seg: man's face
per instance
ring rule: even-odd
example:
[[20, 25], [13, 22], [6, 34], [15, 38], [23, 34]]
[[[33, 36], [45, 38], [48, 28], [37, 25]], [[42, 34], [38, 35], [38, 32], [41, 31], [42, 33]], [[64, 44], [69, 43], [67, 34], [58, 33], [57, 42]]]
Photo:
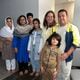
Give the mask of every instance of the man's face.
[[58, 13], [58, 21], [61, 26], [65, 26], [67, 24], [68, 20], [68, 14], [67, 16], [66, 12], [62, 12]]
[[28, 16], [27, 21], [28, 19], [28, 23], [32, 23], [33, 21], [33, 17], [32, 16]]

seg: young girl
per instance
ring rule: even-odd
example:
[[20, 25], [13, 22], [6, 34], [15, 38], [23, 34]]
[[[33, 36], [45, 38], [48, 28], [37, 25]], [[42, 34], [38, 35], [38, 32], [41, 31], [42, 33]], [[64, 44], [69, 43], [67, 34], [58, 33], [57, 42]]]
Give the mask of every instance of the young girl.
[[5, 20], [5, 25], [0, 31], [0, 37], [2, 40], [2, 45], [3, 43], [2, 48], [2, 58], [5, 60], [6, 64], [6, 68], [8, 71], [13, 70], [11, 71], [15, 70], [15, 54], [13, 52], [12, 45], [12, 41], [14, 28], [13, 21], [11, 17], [7, 17]]
[[48, 39], [48, 41], [47, 39], [48, 44], [46, 43], [43, 48], [41, 52], [41, 57], [40, 55], [41, 59], [40, 57], [41, 61], [41, 70], [42, 76], [42, 80], [56, 80], [57, 75], [59, 67], [59, 60], [60, 62], [59, 57], [60, 52], [61, 53], [59, 48], [61, 40], [61, 38], [59, 34], [55, 33], [53, 33]]
[[33, 18], [33, 24], [34, 28], [30, 35], [28, 47], [29, 55], [30, 53], [30, 58], [32, 66], [33, 72], [29, 75], [32, 75], [36, 72], [35, 76], [38, 76], [40, 71], [40, 53], [42, 41], [42, 37], [41, 34], [42, 36], [42, 31], [40, 27], [40, 23], [39, 19], [35, 18], [34, 20]]
[[28, 72], [28, 64], [29, 58], [27, 49], [29, 37], [29, 31], [33, 28], [31, 26], [27, 25], [26, 21], [26, 17], [23, 15], [19, 16], [19, 18], [17, 20], [17, 24], [18, 24], [14, 31], [13, 43], [13, 47], [15, 50], [16, 55], [16, 59], [18, 63], [19, 67], [19, 74], [22, 75], [24, 74], [22, 73], [27, 74]]

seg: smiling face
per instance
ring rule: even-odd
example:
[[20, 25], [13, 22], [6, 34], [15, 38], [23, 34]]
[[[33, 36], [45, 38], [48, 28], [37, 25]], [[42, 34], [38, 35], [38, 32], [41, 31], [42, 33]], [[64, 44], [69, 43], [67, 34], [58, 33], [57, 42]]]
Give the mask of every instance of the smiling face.
[[24, 17], [21, 17], [20, 19], [20, 23], [21, 25], [25, 25], [26, 23], [26, 21]]
[[61, 26], [65, 26], [68, 22], [68, 14], [67, 16], [66, 12], [62, 11], [64, 12], [59, 12], [58, 15], [58, 21]]
[[46, 20], [48, 24], [54, 23], [53, 22], [54, 18], [52, 13], [48, 13], [46, 17]]
[[29, 24], [32, 24], [33, 20], [33, 17], [32, 16], [28, 16], [28, 18], [27, 19]]
[[12, 19], [7, 19], [6, 22], [6, 24], [10, 27], [12, 27]]
[[49, 10], [45, 15], [44, 17], [43, 26], [46, 28], [52, 27], [56, 25], [55, 14], [52, 10]]
[[57, 39], [53, 37], [51, 41], [52, 46], [57, 46], [58, 44], [58, 40]]
[[38, 21], [35, 21], [34, 20], [33, 25], [35, 28], [36, 29], [40, 28], [39, 27], [39, 25]]

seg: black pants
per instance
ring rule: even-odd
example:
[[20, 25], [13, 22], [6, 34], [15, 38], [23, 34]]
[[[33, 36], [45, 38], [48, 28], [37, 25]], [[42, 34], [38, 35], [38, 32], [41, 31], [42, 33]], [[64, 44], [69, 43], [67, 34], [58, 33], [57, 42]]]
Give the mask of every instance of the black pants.
[[23, 71], [28, 70], [28, 63], [27, 63], [21, 62], [23, 63], [18, 63], [19, 69], [19, 71]]

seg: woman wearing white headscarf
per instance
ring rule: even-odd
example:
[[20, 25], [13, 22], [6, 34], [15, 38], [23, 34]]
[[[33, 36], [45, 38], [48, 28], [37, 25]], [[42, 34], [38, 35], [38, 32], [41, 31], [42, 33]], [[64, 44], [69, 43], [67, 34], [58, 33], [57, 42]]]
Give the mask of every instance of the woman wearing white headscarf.
[[5, 61], [6, 65], [6, 68], [8, 71], [13, 70], [11, 71], [15, 70], [15, 54], [13, 52], [12, 45], [12, 41], [14, 28], [13, 21], [11, 17], [7, 17], [5, 20], [5, 25], [2, 29], [1, 27], [0, 34], [0, 38], [2, 41], [2, 45], [3, 43], [2, 48], [2, 57]]

